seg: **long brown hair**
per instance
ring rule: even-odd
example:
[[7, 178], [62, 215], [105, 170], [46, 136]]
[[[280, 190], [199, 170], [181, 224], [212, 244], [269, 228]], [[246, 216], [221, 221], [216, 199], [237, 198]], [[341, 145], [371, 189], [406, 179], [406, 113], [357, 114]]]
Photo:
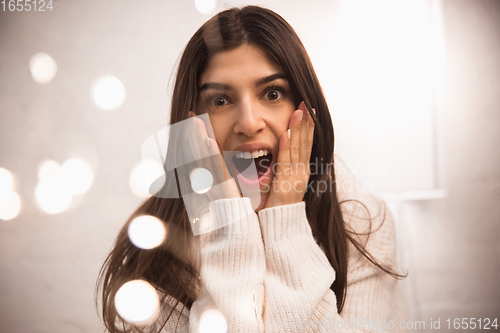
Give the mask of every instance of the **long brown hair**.
[[[337, 195], [334, 163], [334, 130], [327, 103], [309, 57], [301, 41], [291, 26], [280, 16], [271, 10], [255, 6], [246, 6], [241, 8], [233, 8], [220, 12], [205, 23], [192, 37], [185, 48], [178, 67], [171, 104], [170, 125], [188, 119], [188, 112], [197, 108], [199, 78], [205, 69], [211, 56], [215, 53], [236, 48], [247, 43], [255, 45], [266, 52], [269, 58], [282, 68], [290, 84], [295, 105], [304, 101], [316, 124], [311, 160], [327, 164], [326, 172], [310, 174], [309, 185], [314, 189], [319, 182], [333, 184], [333, 188], [326, 192], [305, 191], [306, 213], [316, 240], [323, 249], [337, 276], [331, 287], [336, 296], [339, 313], [343, 310], [346, 294], [348, 266], [348, 241], [369, 261], [394, 277], [403, 277], [381, 265], [365, 250], [364, 246], [351, 231], [347, 231], [340, 205]], [[114, 304], [114, 298], [119, 288], [129, 280], [141, 278], [147, 280], [164, 295], [169, 295], [190, 309], [195, 300], [200, 284], [198, 269], [195, 258], [197, 249], [184, 204], [182, 199], [161, 198], [154, 196], [146, 200], [129, 219], [118, 235], [115, 247], [107, 258], [101, 270], [96, 290], [97, 300], [98, 290], [102, 286], [102, 316], [107, 329], [111, 332], [130, 332], [131, 328], [117, 314]], [[162, 246], [149, 250], [141, 250], [131, 243], [127, 234], [128, 225], [137, 216], [146, 214], [151, 215], [163, 220], [169, 233]], [[172, 187], [176, 180], [172, 177], [166, 181]], [[161, 328], [169, 319], [169, 315], [159, 324]], [[314, 106], [316, 111], [315, 116], [311, 111]]]

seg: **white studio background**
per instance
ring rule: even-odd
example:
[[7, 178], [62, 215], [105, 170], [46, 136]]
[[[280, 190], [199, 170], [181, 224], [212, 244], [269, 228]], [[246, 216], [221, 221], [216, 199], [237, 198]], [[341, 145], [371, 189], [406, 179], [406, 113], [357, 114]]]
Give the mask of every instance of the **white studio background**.
[[[328, 100], [334, 123], [336, 152], [362, 183], [385, 195], [395, 214], [403, 258], [410, 275], [403, 283], [410, 319], [421, 320], [456, 318], [492, 318], [499, 313], [498, 247], [500, 183], [498, 144], [500, 140], [500, 119], [499, 6], [497, 0], [390, 1], [347, 0], [283, 1], [256, 2], [276, 11], [291, 23], [307, 48]], [[93, 293], [98, 271], [124, 222], [142, 201], [140, 189], [132, 191], [128, 183], [140, 160], [140, 146], [148, 136], [167, 125], [173, 74], [180, 55], [189, 38], [211, 15], [198, 12], [193, 1], [53, 1], [51, 12], [0, 12], [0, 166], [13, 174], [12, 190], [19, 196], [20, 208], [17, 217], [0, 220], [0, 327], [6, 332], [100, 332], [104, 329], [96, 311]], [[50, 159], [56, 167], [76, 157], [86, 162], [94, 179], [86, 192], [72, 195], [66, 208], [55, 214], [49, 214], [41, 208], [36, 196], [41, 163]], [[124, 87], [123, 102], [110, 111], [94, 104], [96, 81], [107, 74], [118, 79]], [[47, 53], [57, 66], [54, 77], [45, 80], [31, 76], [30, 59], [39, 52]], [[219, 1], [212, 13], [234, 5], [250, 4], [241, 1]]]

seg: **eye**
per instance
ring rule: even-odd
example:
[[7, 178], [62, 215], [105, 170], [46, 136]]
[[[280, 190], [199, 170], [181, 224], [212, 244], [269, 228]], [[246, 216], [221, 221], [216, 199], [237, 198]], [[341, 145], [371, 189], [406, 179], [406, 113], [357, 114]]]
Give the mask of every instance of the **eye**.
[[221, 106], [225, 105], [225, 102], [227, 100], [223, 97], [216, 97], [213, 101], [213, 105], [216, 106]]
[[276, 100], [280, 98], [280, 93], [282, 93], [277, 90], [271, 90], [267, 92], [267, 95], [268, 99], [272, 100]]
[[275, 101], [277, 102], [283, 99], [287, 92], [287, 91], [284, 87], [276, 86], [272, 86], [265, 89], [264, 94], [264, 98], [270, 101]]
[[205, 105], [210, 108], [215, 107], [215, 108], [224, 106], [228, 104], [229, 104], [229, 100], [223, 95], [217, 93], [206, 97], [204, 100]]

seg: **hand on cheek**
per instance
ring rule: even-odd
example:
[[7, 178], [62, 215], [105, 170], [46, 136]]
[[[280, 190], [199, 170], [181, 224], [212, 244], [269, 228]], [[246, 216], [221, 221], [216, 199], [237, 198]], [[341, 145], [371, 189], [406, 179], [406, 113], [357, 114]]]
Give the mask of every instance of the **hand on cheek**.
[[313, 141], [314, 131], [314, 122], [306, 107], [304, 102], [301, 102], [298, 109], [292, 115], [289, 124], [289, 129], [281, 135], [279, 145], [279, 151], [275, 168], [276, 172], [270, 188], [270, 193], [265, 208], [267, 208], [301, 202], [305, 194], [310, 174], [309, 165]]
[[[192, 150], [193, 156], [199, 156], [196, 160], [198, 167], [206, 169], [210, 171], [215, 183], [220, 185], [215, 189], [211, 189], [206, 193], [211, 201], [219, 199], [240, 198], [241, 194], [234, 180], [230, 175], [219, 147], [216, 140], [208, 136], [207, 129], [202, 119], [196, 119], [193, 128], [190, 128], [189, 143], [188, 147]], [[192, 118], [196, 118], [196, 114], [190, 110], [187, 117]], [[214, 158], [209, 159], [200, 157], [211, 156]]]

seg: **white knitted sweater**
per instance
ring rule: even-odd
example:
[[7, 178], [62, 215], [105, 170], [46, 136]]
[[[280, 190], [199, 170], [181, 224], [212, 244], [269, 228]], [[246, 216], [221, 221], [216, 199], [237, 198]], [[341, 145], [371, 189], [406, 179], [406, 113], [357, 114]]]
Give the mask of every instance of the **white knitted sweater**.
[[[225, 317], [229, 332], [400, 332], [400, 322], [405, 320], [405, 313], [398, 281], [372, 264], [349, 243], [348, 281], [346, 301], [342, 313], [338, 313], [335, 294], [330, 288], [335, 278], [335, 273], [322, 249], [315, 241], [307, 218], [304, 202], [265, 209], [256, 213], [252, 210], [249, 198], [216, 200], [210, 203], [211, 218], [221, 220], [226, 227], [201, 235], [201, 277], [203, 284], [200, 294], [190, 311], [179, 303], [163, 332], [200, 332], [200, 323], [207, 310], [216, 309]], [[371, 236], [359, 236], [368, 251], [381, 263], [398, 272], [396, 262], [396, 235], [393, 217], [383, 201], [368, 193], [343, 192], [338, 190], [339, 200], [356, 198], [368, 207], [370, 214], [358, 203], [348, 201], [340, 205], [348, 229], [361, 233], [372, 231]], [[373, 219], [370, 228], [369, 216]]]

